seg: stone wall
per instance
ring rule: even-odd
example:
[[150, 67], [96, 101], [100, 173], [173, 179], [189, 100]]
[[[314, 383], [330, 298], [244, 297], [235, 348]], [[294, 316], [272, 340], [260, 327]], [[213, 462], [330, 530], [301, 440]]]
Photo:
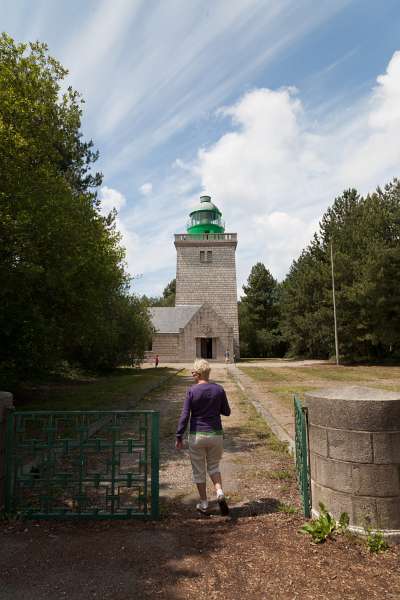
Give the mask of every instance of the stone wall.
[[[235, 253], [237, 243], [235, 239], [223, 241], [207, 240], [191, 240], [189, 237], [183, 241], [176, 236], [175, 244], [177, 251], [176, 289], [176, 305], [190, 305], [208, 303], [223, 320], [233, 331], [234, 352], [239, 358], [239, 333], [237, 299], [237, 291]], [[207, 259], [207, 251], [212, 251], [211, 260], [201, 261], [200, 252], [205, 252], [204, 258]]]
[[7, 411], [13, 407], [13, 397], [11, 393], [5, 392], [0, 392], [0, 510], [4, 507], [5, 493], [5, 449], [6, 427], [6, 417]]
[[400, 394], [369, 388], [350, 386], [314, 391], [305, 395], [308, 409], [310, 458], [313, 514], [318, 514], [318, 505], [321, 500], [337, 520], [342, 512], [349, 513], [351, 529], [361, 532], [368, 524], [374, 529], [381, 529], [388, 535], [398, 538], [400, 534]]
[[204, 338], [212, 338], [216, 346], [216, 353], [213, 359], [219, 362], [223, 362], [226, 349], [229, 350], [231, 359], [233, 359], [234, 346], [233, 345], [233, 331], [209, 305], [205, 303], [193, 317], [186, 326], [177, 333], [157, 333], [153, 335], [153, 342], [152, 351], [146, 354], [153, 360], [155, 355], [158, 354], [161, 362], [193, 362], [196, 357], [200, 357], [199, 349], [196, 345], [197, 340]]
[[216, 347], [216, 354], [214, 359], [220, 362], [224, 361], [224, 355], [227, 348], [233, 358], [233, 331], [232, 327], [228, 327], [224, 321], [211, 306], [205, 304], [194, 316], [182, 331], [180, 337], [180, 344], [179, 355], [181, 360], [186, 361], [192, 361], [196, 356], [196, 339], [207, 337], [215, 339]]
[[165, 362], [177, 362], [179, 359], [179, 334], [175, 333], [158, 333], [153, 335], [152, 350], [152, 354], [154, 357], [157, 353], [159, 355], [160, 363]]

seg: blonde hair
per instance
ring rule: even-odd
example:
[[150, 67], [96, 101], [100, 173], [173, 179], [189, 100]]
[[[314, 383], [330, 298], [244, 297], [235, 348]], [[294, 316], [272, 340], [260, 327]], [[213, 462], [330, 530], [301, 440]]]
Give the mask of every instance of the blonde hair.
[[211, 368], [209, 362], [203, 359], [199, 359], [194, 361], [193, 367], [193, 371], [197, 373], [204, 379], [208, 379], [209, 377], [210, 372]]

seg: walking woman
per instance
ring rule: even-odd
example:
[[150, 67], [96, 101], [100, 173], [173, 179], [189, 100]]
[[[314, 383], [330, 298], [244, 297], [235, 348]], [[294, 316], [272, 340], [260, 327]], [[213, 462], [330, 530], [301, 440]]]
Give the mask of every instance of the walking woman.
[[197, 486], [200, 498], [200, 502], [196, 506], [198, 512], [208, 513], [208, 503], [206, 487], [206, 469], [214, 485], [218, 504], [222, 515], [229, 515], [229, 510], [223, 490], [219, 463], [223, 453], [223, 433], [221, 419], [221, 415], [229, 416], [231, 412], [225, 392], [222, 386], [209, 381], [210, 365], [206, 360], [196, 360], [193, 366], [192, 374], [195, 384], [189, 388], [185, 399], [176, 434], [176, 448], [180, 451], [183, 447], [182, 438], [190, 417], [189, 446], [189, 452], [193, 473], [193, 479]]

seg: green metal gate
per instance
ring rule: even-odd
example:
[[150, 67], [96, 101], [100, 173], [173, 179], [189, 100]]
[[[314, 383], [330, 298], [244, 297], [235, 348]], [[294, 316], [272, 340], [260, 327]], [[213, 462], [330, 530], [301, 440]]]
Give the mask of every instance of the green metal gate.
[[6, 463], [6, 512], [19, 512], [23, 517], [35, 519], [66, 518], [124, 519], [137, 517], [157, 519], [159, 515], [159, 412], [152, 411], [11, 411], [7, 418]]
[[297, 396], [294, 396], [295, 433], [296, 461], [297, 480], [302, 501], [304, 514], [308, 519], [311, 515], [311, 496], [310, 473], [309, 462], [307, 409], [301, 405], [301, 403]]

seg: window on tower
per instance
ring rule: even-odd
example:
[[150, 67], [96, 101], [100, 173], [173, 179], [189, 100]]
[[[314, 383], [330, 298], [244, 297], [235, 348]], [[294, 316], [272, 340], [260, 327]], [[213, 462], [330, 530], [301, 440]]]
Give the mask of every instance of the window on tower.
[[212, 251], [210, 250], [205, 251], [201, 250], [200, 251], [200, 262], [204, 263], [207, 262], [212, 262]]

